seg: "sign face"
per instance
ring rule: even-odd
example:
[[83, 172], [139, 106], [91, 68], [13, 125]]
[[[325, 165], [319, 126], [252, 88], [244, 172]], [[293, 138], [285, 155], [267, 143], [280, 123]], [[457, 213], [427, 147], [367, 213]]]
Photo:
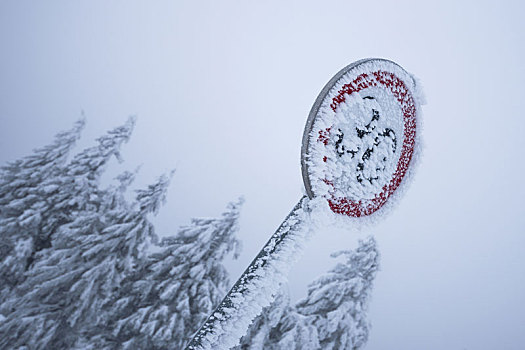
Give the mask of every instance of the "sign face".
[[358, 217], [371, 215], [385, 205], [400, 186], [413, 164], [413, 159], [418, 140], [417, 122], [419, 110], [414, 94], [416, 87], [413, 77], [395, 63], [380, 59], [366, 59], [347, 66], [332, 78], [319, 95], [309, 115], [303, 136], [302, 157], [303, 180], [309, 197], [320, 196], [326, 198], [333, 212], [353, 217]]

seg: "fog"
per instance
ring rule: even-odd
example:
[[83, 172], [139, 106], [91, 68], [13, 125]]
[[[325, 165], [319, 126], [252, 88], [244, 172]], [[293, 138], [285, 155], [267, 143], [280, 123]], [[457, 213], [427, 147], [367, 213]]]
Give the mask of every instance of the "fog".
[[123, 149], [124, 163], [112, 162], [105, 182], [122, 170], [142, 166], [135, 186], [143, 186], [170, 169], [177, 168], [165, 206], [155, 220], [158, 234], [172, 234], [193, 216], [218, 216], [229, 201], [245, 196], [239, 235], [245, 247], [239, 260], [227, 263], [234, 281], [304, 193], [299, 162], [302, 134], [308, 112], [322, 86], [342, 67], [364, 57], [390, 58], [421, 79], [426, 96], [423, 135], [425, 150], [414, 182], [394, 212], [377, 225], [360, 230], [325, 228], [316, 234], [291, 276], [289, 289], [295, 301], [306, 294], [306, 285], [333, 265], [330, 252], [355, 247], [358, 239], [373, 233], [383, 256], [370, 307], [370, 317], [373, 327], [367, 349], [522, 349], [525, 342], [525, 231], [523, 166], [525, 124], [524, 111], [525, 6], [519, 1], [364, 2], [346, 1], [146, 1], [1, 1], [0, 8], [0, 163], [28, 155], [32, 149], [49, 143], [56, 132], [67, 129], [84, 113], [88, 123], [77, 149], [85, 147], [106, 130], [124, 122], [129, 115], [137, 115], [138, 123], [130, 142]]

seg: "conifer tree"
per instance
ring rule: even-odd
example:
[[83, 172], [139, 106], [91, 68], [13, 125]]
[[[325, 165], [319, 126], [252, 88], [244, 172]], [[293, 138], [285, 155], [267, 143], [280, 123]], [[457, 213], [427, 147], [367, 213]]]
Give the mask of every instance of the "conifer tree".
[[136, 205], [134, 211], [121, 211], [119, 207], [106, 213], [86, 209], [79, 212], [75, 220], [61, 227], [54, 238], [52, 251], [41, 251], [26, 280], [20, 288], [23, 293], [22, 297], [7, 301], [7, 305], [10, 311], [5, 322], [0, 325], [0, 347], [11, 348], [26, 346], [32, 349], [52, 349], [71, 348], [78, 342], [84, 330], [94, 325], [104, 323], [104, 314], [100, 312], [110, 299], [118, 290], [123, 279], [134, 271], [144, 257], [148, 243], [156, 238], [153, 227], [146, 216], [150, 213], [156, 213], [164, 200], [167, 187], [169, 183], [169, 177], [164, 176], [144, 190], [137, 191]]
[[375, 240], [371, 237], [364, 241], [360, 241], [358, 248], [354, 251], [342, 251], [331, 256], [345, 256], [345, 261], [336, 265], [332, 270], [309, 285], [307, 297], [291, 307], [279, 300], [271, 306], [274, 310], [265, 310], [262, 315], [255, 319], [248, 332], [241, 340], [238, 350], [285, 349], [307, 350], [322, 349], [361, 349], [367, 342], [370, 328], [366, 315], [372, 288], [372, 284], [378, 269], [379, 255]]
[[[110, 131], [98, 140], [97, 145], [79, 152], [66, 166], [67, 155], [84, 124], [81, 120], [73, 130], [58, 135], [55, 143], [26, 158], [9, 164], [1, 170], [0, 185], [0, 232], [5, 243], [0, 247], [0, 277], [10, 281], [9, 289], [4, 282], [0, 287], [0, 348], [29, 349], [101, 349], [126, 348], [177, 349], [182, 347], [226, 293], [229, 284], [227, 271], [222, 264], [224, 257], [232, 251], [236, 257], [240, 244], [234, 236], [237, 229], [239, 210], [242, 200], [231, 204], [221, 218], [195, 219], [175, 236], [166, 238], [157, 244], [157, 237], [148, 218], [150, 214], [156, 214], [164, 200], [170, 176], [163, 176], [154, 184], [137, 192], [133, 204], [124, 200], [124, 192], [133, 180], [136, 173], [125, 172], [117, 177], [118, 185], [100, 189], [99, 179], [112, 156], [119, 158], [120, 146], [129, 139], [134, 123], [132, 117], [127, 123]], [[156, 244], [156, 253], [147, 255], [151, 241]], [[19, 261], [12, 263], [13, 251]]]
[[57, 227], [72, 221], [76, 212], [87, 210], [92, 211], [99, 210], [105, 203], [104, 198], [106, 191], [99, 189], [99, 181], [109, 161], [114, 157], [121, 161], [120, 151], [121, 145], [129, 140], [135, 124], [135, 117], [130, 117], [125, 124], [108, 131], [107, 134], [97, 139], [97, 145], [86, 149], [76, 155], [67, 166], [64, 172], [49, 179], [44, 186], [54, 190], [48, 194], [48, 199], [51, 203], [51, 208], [46, 211], [45, 224], [42, 228], [44, 239], [49, 240], [48, 234], [55, 232]]
[[98, 139], [98, 145], [87, 149], [78, 154], [65, 166], [68, 153], [78, 138], [85, 123], [83, 119], [77, 122], [72, 130], [57, 134], [54, 143], [41, 149], [36, 150], [34, 154], [23, 159], [14, 162], [3, 168], [0, 188], [0, 229], [1, 237], [5, 237], [0, 244], [0, 279], [0, 302], [5, 301], [12, 292], [15, 286], [23, 282], [26, 271], [30, 269], [38, 252], [51, 246], [52, 236], [64, 225], [69, 223], [77, 216], [77, 212], [84, 210], [95, 211], [105, 202], [101, 199], [104, 193], [98, 189], [98, 182], [107, 162], [115, 155], [120, 160], [119, 147], [129, 139], [135, 122], [135, 118], [129, 118], [125, 124], [114, 129]]
[[110, 305], [108, 312], [113, 319], [104, 328], [112, 332], [104, 334], [100, 329], [90, 336], [92, 349], [182, 349], [184, 345], [222, 299], [230, 286], [228, 274], [221, 262], [230, 251], [237, 257], [240, 242], [234, 236], [238, 226], [239, 212], [242, 200], [235, 203], [230, 203], [226, 212], [219, 218], [207, 218], [193, 219], [190, 225], [182, 227], [176, 236], [164, 238], [159, 245], [160, 251], [150, 256], [143, 270], [125, 282], [120, 293]]
[[10, 292], [15, 286], [23, 281], [23, 275], [29, 263], [34, 252], [47, 244], [41, 241], [43, 217], [49, 208], [48, 196], [55, 188], [43, 185], [48, 181], [54, 178], [64, 171], [64, 165], [85, 124], [83, 119], [76, 122], [72, 129], [57, 134], [53, 143], [35, 150], [31, 155], [7, 164], [0, 169], [0, 304], [5, 300]]

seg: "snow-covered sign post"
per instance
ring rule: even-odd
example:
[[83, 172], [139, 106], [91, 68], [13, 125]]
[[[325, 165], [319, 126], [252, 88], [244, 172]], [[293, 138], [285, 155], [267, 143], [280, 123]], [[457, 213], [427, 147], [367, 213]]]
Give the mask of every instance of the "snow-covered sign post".
[[311, 110], [304, 130], [301, 157], [302, 173], [307, 195], [302, 198], [236, 283], [222, 302], [195, 335], [186, 349], [228, 349], [236, 345], [248, 328], [250, 323], [271, 301], [280, 284], [284, 282], [291, 265], [298, 258], [318, 216], [330, 216], [349, 225], [368, 223], [383, 215], [392, 208], [406, 188], [413, 173], [420, 151], [420, 122], [422, 95], [414, 77], [394, 62], [382, 59], [365, 59], [349, 65], [336, 74], [321, 91]]

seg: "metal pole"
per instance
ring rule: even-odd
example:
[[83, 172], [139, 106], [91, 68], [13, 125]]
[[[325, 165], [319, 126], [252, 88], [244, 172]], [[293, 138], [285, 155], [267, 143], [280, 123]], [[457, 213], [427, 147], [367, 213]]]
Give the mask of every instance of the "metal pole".
[[245, 334], [252, 320], [261, 312], [264, 307], [269, 305], [279, 287], [285, 280], [292, 261], [297, 259], [310, 232], [308, 198], [304, 195], [277, 230], [244, 272], [219, 305], [197, 332], [185, 350], [229, 349], [237, 344], [238, 340]]

